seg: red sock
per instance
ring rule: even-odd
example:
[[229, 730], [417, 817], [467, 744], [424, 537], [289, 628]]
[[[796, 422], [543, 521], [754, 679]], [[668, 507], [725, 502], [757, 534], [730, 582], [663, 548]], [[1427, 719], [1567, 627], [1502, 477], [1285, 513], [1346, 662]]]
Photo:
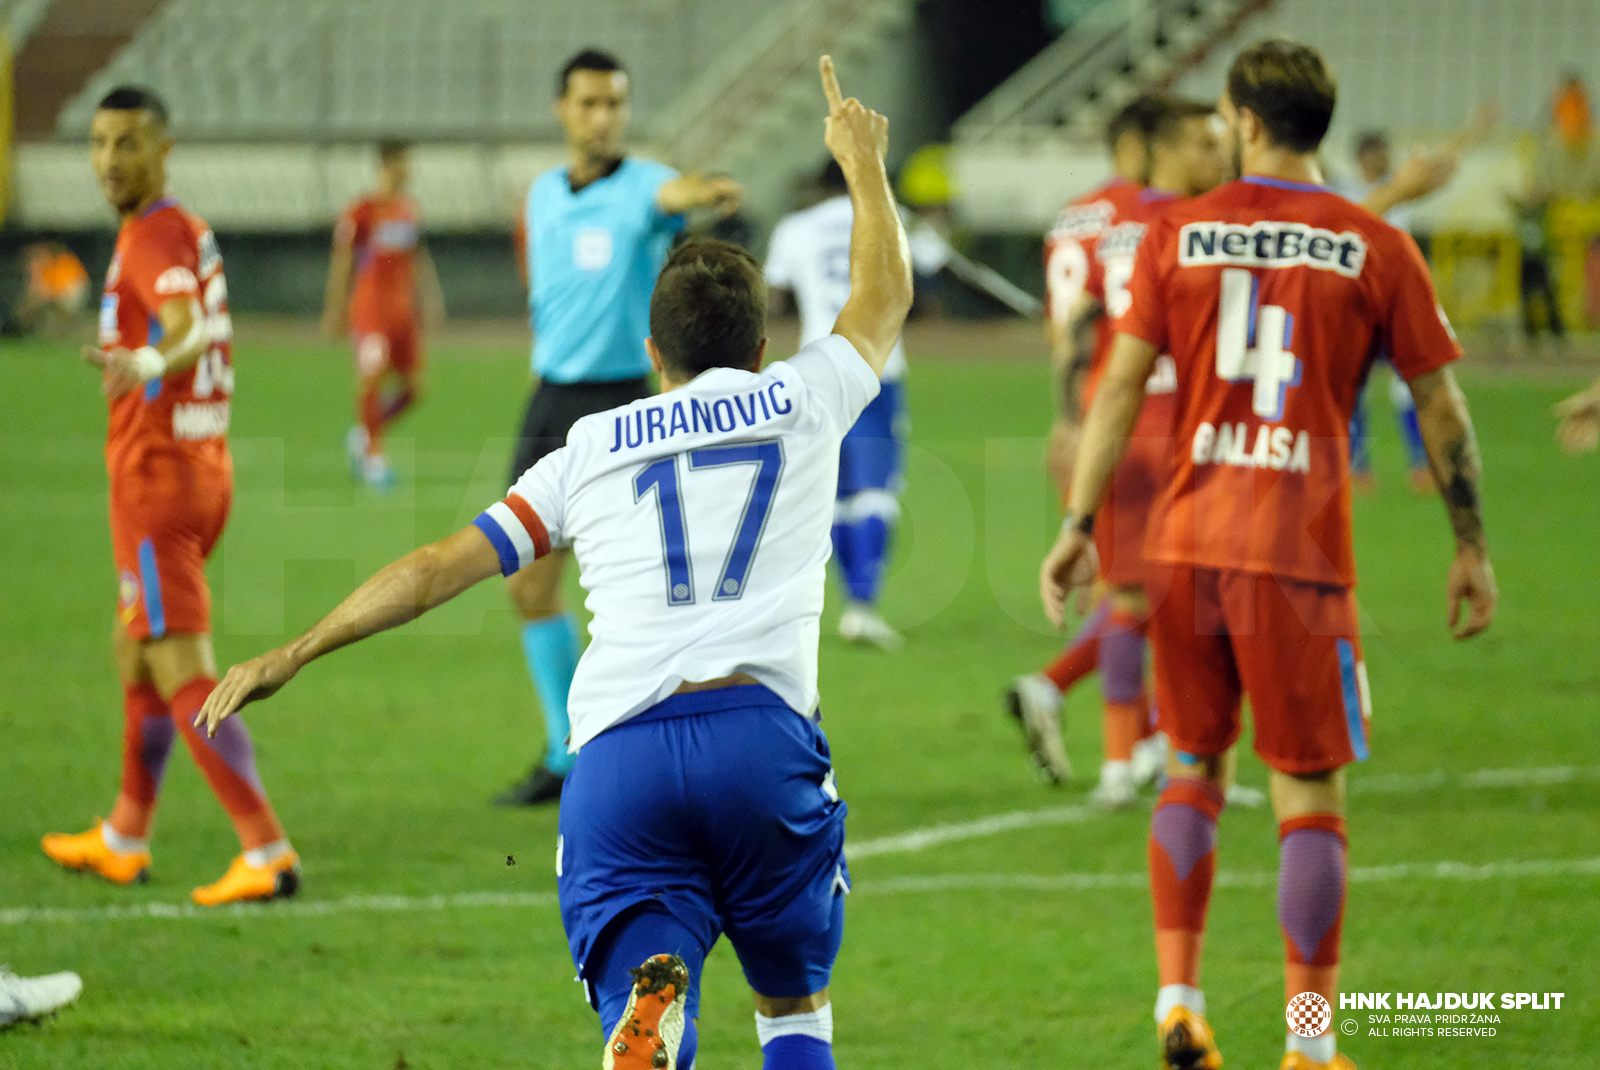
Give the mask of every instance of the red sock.
[[253, 748], [248, 731], [237, 715], [219, 724], [216, 736], [208, 739], [193, 725], [193, 720], [217, 682], [207, 677], [197, 677], [178, 689], [171, 702], [172, 716], [210, 787], [232, 819], [244, 849], [248, 850], [284, 839], [284, 832], [270, 806], [256, 770]]
[[1069, 690], [1080, 680], [1096, 670], [1099, 659], [1099, 646], [1100, 634], [1110, 615], [1109, 604], [1101, 601], [1087, 619], [1069, 646], [1052, 662], [1042, 672], [1064, 693]]
[[1161, 795], [1153, 817], [1148, 852], [1155, 920], [1155, 936], [1160, 985], [1181, 984], [1199, 988], [1200, 958], [1206, 915], [1215, 874], [1217, 833], [1216, 822], [1225, 802], [1221, 790], [1211, 782], [1194, 777], [1173, 778]]
[[1280, 823], [1280, 868], [1278, 888], [1278, 913], [1286, 951], [1285, 983], [1286, 1002], [1302, 992], [1315, 991], [1336, 1007], [1338, 968], [1347, 878], [1345, 818], [1337, 814], [1317, 813], [1293, 817]]
[[167, 706], [151, 683], [124, 685], [125, 724], [121, 789], [109, 819], [112, 828], [121, 835], [142, 839], [148, 837], [173, 739], [173, 725]]
[[1132, 759], [1135, 745], [1148, 734], [1149, 710], [1142, 700], [1135, 703], [1121, 703], [1105, 701], [1103, 711], [1104, 750], [1106, 760], [1127, 761]]
[[372, 456], [381, 453], [381, 441], [384, 425], [383, 405], [378, 379], [363, 379], [361, 387], [358, 408], [359, 419], [366, 431], [368, 438], [367, 453]]

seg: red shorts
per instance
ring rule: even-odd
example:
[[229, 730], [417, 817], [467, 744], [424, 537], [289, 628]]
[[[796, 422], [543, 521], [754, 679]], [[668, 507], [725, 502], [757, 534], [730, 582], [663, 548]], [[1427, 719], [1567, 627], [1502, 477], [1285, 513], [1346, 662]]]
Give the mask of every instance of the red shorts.
[[1100, 565], [1100, 580], [1117, 587], [1142, 585], [1148, 580], [1144, 547], [1147, 522], [1155, 497], [1163, 485], [1171, 463], [1172, 442], [1169, 437], [1135, 437], [1130, 438], [1127, 449], [1114, 474], [1110, 490], [1096, 516], [1095, 539]]
[[204, 475], [186, 483], [173, 480], [148, 481], [131, 478], [112, 478], [110, 515], [113, 555], [119, 578], [119, 621], [131, 637], [142, 640], [173, 634], [209, 633], [211, 600], [204, 565], [224, 528], [231, 504], [232, 476]]
[[1208, 757], [1224, 753], [1240, 734], [1241, 696], [1249, 697], [1254, 725], [1254, 748], [1268, 766], [1283, 773], [1302, 774], [1328, 771], [1367, 757], [1370, 702], [1352, 589], [1312, 584], [1269, 575], [1198, 567], [1156, 565], [1166, 594], [1154, 607], [1149, 629], [1158, 694], [1159, 724], [1177, 750]]
[[369, 328], [358, 326], [353, 332], [352, 338], [358, 371], [364, 377], [376, 376], [391, 370], [401, 374], [411, 374], [418, 366], [421, 358], [420, 333], [416, 322], [380, 325]]

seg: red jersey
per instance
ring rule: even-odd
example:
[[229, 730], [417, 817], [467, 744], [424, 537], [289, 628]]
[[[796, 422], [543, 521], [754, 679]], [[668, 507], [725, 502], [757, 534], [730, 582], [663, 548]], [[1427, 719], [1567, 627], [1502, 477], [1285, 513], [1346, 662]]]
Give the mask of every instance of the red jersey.
[[106, 277], [98, 325], [102, 348], [152, 346], [163, 337], [157, 310], [166, 300], [189, 299], [201, 304], [200, 326], [209, 336], [209, 345], [193, 367], [150, 382], [111, 401], [106, 450], [108, 467], [114, 479], [118, 474], [149, 476], [152, 461], [171, 462], [225, 476], [232, 474], [226, 440], [234, 378], [231, 362], [231, 325], [221, 259], [214, 236], [203, 220], [181, 209], [174, 198], [165, 197], [122, 225]]
[[[1077, 296], [1083, 292], [1100, 302], [1104, 311], [1095, 323], [1096, 339], [1082, 391], [1081, 410], [1086, 415], [1105, 370], [1115, 333], [1111, 324], [1127, 310], [1135, 255], [1151, 221], [1176, 198], [1173, 194], [1118, 178], [1065, 207], [1046, 241], [1046, 282], [1051, 316], [1057, 323], [1064, 323]], [[1147, 400], [1133, 435], [1140, 437], [1160, 437], [1170, 434], [1173, 415], [1172, 394], [1176, 384], [1169, 356], [1161, 356], [1147, 383]]]
[[1115, 328], [1143, 339], [1174, 357], [1178, 404], [1174, 470], [1152, 516], [1146, 555], [1155, 560], [1278, 575], [1315, 583], [1354, 586], [1356, 577], [1351, 540], [1348, 431], [1354, 406], [1373, 358], [1381, 349], [1406, 381], [1442, 368], [1462, 353], [1434, 295], [1426, 265], [1412, 238], [1355, 204], [1321, 187], [1249, 175], [1200, 197], [1168, 206], [1139, 248], [1131, 288], [1132, 304]]
[[1064, 325], [1079, 294], [1086, 293], [1100, 302], [1108, 312], [1096, 324], [1095, 361], [1102, 361], [1112, 339], [1111, 322], [1126, 309], [1126, 287], [1131, 269], [1131, 259], [1125, 267], [1115, 261], [1109, 268], [1095, 255], [1102, 236], [1138, 210], [1141, 187], [1118, 177], [1065, 206], [1047, 236], [1044, 247], [1048, 311], [1054, 323]]
[[414, 202], [404, 195], [389, 197], [373, 194], [354, 203], [340, 216], [335, 233], [335, 243], [352, 247], [356, 277], [349, 310], [354, 331], [381, 331], [389, 327], [409, 325], [417, 320], [414, 261], [419, 239], [418, 211]]

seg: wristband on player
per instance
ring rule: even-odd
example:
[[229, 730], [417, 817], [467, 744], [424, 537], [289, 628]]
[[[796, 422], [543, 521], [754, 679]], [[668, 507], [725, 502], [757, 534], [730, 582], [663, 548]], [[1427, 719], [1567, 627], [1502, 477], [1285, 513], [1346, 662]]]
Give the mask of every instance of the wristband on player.
[[1079, 517], [1069, 510], [1064, 517], [1062, 525], [1063, 531], [1070, 530], [1075, 530], [1087, 537], [1092, 537], [1095, 523], [1095, 514], [1091, 512]]
[[167, 373], [168, 363], [166, 357], [154, 347], [146, 345], [133, 352], [134, 367], [137, 375], [142, 381], [147, 382], [163, 377]]

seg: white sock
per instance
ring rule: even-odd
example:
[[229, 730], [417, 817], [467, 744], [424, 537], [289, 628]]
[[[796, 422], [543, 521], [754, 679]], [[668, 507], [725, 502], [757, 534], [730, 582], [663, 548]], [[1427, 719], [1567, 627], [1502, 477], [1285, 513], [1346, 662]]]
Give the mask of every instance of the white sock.
[[830, 1002], [814, 1012], [777, 1017], [768, 1017], [757, 1012], [755, 1016], [759, 1043], [763, 1048], [771, 1041], [782, 1036], [798, 1034], [816, 1038], [831, 1046], [833, 1035], [833, 1013]]
[[1287, 1033], [1286, 1051], [1303, 1053], [1317, 1063], [1330, 1064], [1336, 1056], [1336, 1036], [1331, 1028], [1320, 1036], [1313, 1038], [1306, 1038], [1291, 1032]]
[[262, 868], [286, 854], [292, 850], [290, 842], [285, 838], [262, 846], [244, 851], [243, 856], [248, 864], [255, 868]]
[[100, 832], [103, 843], [112, 851], [119, 854], [128, 855], [135, 854], [148, 850], [149, 839], [126, 836], [116, 832], [112, 827], [109, 821], [101, 821]]
[[1206, 1009], [1205, 996], [1199, 988], [1178, 984], [1160, 986], [1155, 1007], [1155, 1018], [1158, 1026], [1165, 1022], [1168, 1015], [1177, 1007], [1182, 1006], [1199, 1015], [1204, 1016]]
[[1100, 774], [1101, 782], [1123, 784], [1132, 782], [1133, 775], [1131, 761], [1106, 759], [1103, 763]]

